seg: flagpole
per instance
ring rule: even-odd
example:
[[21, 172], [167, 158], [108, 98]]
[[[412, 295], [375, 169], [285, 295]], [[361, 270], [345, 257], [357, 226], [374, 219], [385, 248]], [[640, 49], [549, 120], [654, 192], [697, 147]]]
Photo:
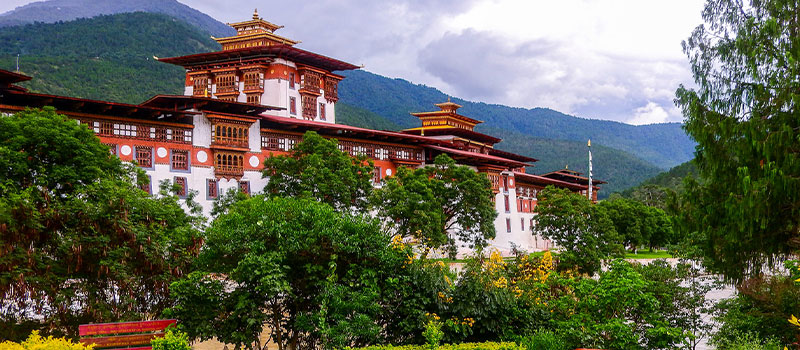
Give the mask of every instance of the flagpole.
[[588, 169], [588, 197], [591, 201], [593, 200], [592, 193], [593, 192], [592, 185], [592, 163], [591, 144], [591, 140], [588, 140], [587, 144], [588, 152], [588, 158], [589, 162]]

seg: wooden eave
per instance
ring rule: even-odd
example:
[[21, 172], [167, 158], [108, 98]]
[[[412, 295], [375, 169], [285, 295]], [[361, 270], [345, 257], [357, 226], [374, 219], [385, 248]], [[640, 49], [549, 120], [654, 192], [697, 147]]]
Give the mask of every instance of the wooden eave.
[[172, 110], [187, 110], [194, 109], [194, 110], [222, 114], [227, 113], [232, 115], [247, 116], [255, 117], [266, 111], [273, 110], [283, 110], [286, 108], [255, 104], [236, 102], [224, 101], [217, 99], [205, 97], [199, 97], [179, 95], [158, 95], [142, 103], [141, 106], [151, 106], [164, 108], [168, 108]]
[[240, 62], [244, 60], [262, 58], [281, 58], [288, 59], [297, 63], [320, 68], [329, 71], [350, 70], [359, 69], [360, 67], [349, 63], [283, 44], [278, 45], [251, 47], [235, 49], [168, 58], [158, 58], [160, 62], [168, 63], [178, 65], [190, 69], [195, 66], [234, 62]]

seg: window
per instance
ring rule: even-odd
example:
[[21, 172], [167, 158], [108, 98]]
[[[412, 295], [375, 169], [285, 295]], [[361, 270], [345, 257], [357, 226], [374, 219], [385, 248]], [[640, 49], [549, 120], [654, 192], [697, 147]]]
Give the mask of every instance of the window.
[[182, 197], [186, 197], [187, 189], [187, 179], [184, 177], [176, 177], [174, 178], [174, 182], [178, 187], [176, 193], [177, 196]]
[[526, 230], [525, 229], [525, 225], [524, 227], [525, 221], [524, 223], [524, 218], [520, 218], [521, 228], [522, 231]]
[[507, 232], [511, 232], [511, 222], [510, 218], [506, 218], [506, 224]]
[[508, 175], [503, 175], [503, 186], [504, 192], [507, 192], [509, 187], [508, 180]]
[[216, 199], [218, 196], [218, 181], [215, 179], [208, 179], [207, 182], [207, 197], [210, 199]]
[[247, 94], [247, 103], [252, 104], [260, 104], [260, 95], [258, 94]]
[[322, 120], [326, 120], [326, 115], [325, 104], [323, 103], [319, 103], [319, 111], [320, 119]]
[[534, 219], [532, 218], [531, 217], [529, 227], [531, 231], [533, 231], [534, 225]]
[[381, 179], [382, 172], [380, 167], [376, 167], [374, 168], [373, 181], [375, 184], [380, 183]]
[[295, 73], [289, 73], [289, 86], [291, 89], [295, 89]]
[[149, 168], [153, 167], [153, 162], [152, 158], [153, 154], [151, 147], [146, 147], [136, 146], [135, 159], [138, 163], [140, 167]]
[[301, 95], [302, 115], [304, 119], [312, 120], [317, 117], [317, 110], [316, 97], [314, 96], [302, 94], [304, 95]]
[[250, 194], [250, 186], [249, 181], [240, 181], [239, 184], [239, 188], [241, 192], [246, 194]]
[[504, 201], [505, 211], [506, 213], [510, 212], [510, 206], [509, 195], [504, 195]]
[[187, 150], [172, 150], [171, 153], [172, 154], [171, 161], [172, 170], [189, 170], [189, 154]]
[[290, 108], [290, 114], [295, 115], [297, 114], [296, 102], [296, 98], [294, 97], [290, 97], [289, 110]]
[[117, 145], [115, 144], [104, 144], [109, 147], [110, 154], [115, 155], [116, 157], [117, 153]]

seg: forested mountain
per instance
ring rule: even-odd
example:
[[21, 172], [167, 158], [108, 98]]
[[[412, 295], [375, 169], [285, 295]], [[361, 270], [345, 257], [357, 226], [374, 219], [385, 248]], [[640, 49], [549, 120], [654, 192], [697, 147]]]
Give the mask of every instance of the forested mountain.
[[34, 91], [70, 96], [130, 103], [140, 103], [156, 94], [183, 94], [184, 68], [155, 61], [152, 56], [166, 57], [218, 50], [219, 45], [195, 27], [165, 15], [138, 12], [134, 13], [103, 16], [66, 22], [47, 24], [38, 23], [19, 26], [0, 28], [0, 68], [11, 70], [15, 68], [16, 54], [20, 54], [20, 71], [35, 78], [24, 85]]
[[[14, 70], [16, 56], [19, 52], [21, 72], [36, 78], [24, 85], [34, 91], [71, 96], [131, 103], [140, 103], [157, 94], [181, 94], [184, 81], [183, 68], [154, 61], [152, 56], [166, 57], [219, 50], [219, 45], [195, 27], [165, 15], [139, 12], [48, 24], [40, 23], [0, 28], [0, 68]], [[676, 140], [685, 137], [677, 124], [637, 127], [618, 123], [577, 118], [546, 109], [529, 110], [455, 100], [465, 106], [460, 112], [487, 122], [479, 126], [480, 131], [503, 138], [498, 148], [541, 159], [530, 171], [538, 174], [567, 167], [584, 172], [587, 166], [585, 141], [590, 135], [594, 142], [595, 176], [610, 183], [603, 188], [603, 195], [635, 185], [659, 172], [658, 168], [646, 160], [645, 154], [660, 147], [665, 150], [660, 158], [677, 158], [682, 145]], [[436, 109], [434, 105], [448, 98], [438, 90], [397, 79], [390, 79], [364, 71], [348, 72], [340, 87], [341, 100], [337, 105], [337, 119], [340, 123], [385, 130], [396, 130], [419, 125], [419, 121], [407, 113]], [[602, 141], [628, 146], [635, 149], [627, 153]], [[625, 141], [625, 132], [637, 140]]]
[[0, 27], [37, 22], [49, 23], [73, 20], [79, 18], [89, 18], [97, 16], [122, 13], [141, 12], [158, 13], [167, 15], [184, 21], [202, 29], [206, 33], [220, 37], [234, 35], [235, 31], [230, 27], [201, 12], [174, 0], [49, 0], [30, 3], [0, 15]]
[[698, 178], [698, 171], [693, 161], [689, 161], [684, 163], [683, 163], [644, 181], [636, 187], [629, 188], [621, 192], [622, 195], [626, 197], [630, 197], [638, 190], [647, 186], [655, 186], [668, 189], [673, 191], [680, 192], [684, 178], [689, 177]]
[[[477, 128], [478, 132], [489, 128], [504, 131], [493, 135], [506, 139], [505, 131], [512, 131], [538, 138], [562, 140], [569, 140], [585, 142], [590, 139], [596, 144], [614, 148], [628, 152], [664, 170], [691, 159], [695, 144], [682, 129], [680, 123], [673, 123], [636, 126], [610, 121], [587, 119], [567, 115], [550, 109], [542, 108], [527, 109], [467, 101], [456, 98], [452, 101], [464, 106], [458, 112], [486, 122]], [[418, 120], [408, 113], [437, 109], [433, 104], [445, 101], [447, 96], [435, 88], [414, 84], [402, 79], [391, 79], [362, 70], [343, 73], [348, 77], [341, 82], [340, 93], [342, 101], [378, 114], [403, 127], [410, 127], [418, 124]]]

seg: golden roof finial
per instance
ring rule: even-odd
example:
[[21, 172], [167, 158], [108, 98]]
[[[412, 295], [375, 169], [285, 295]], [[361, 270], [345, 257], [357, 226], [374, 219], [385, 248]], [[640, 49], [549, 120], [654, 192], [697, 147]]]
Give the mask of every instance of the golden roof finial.
[[253, 20], [258, 20], [259, 18], [258, 11], [257, 13], [257, 8], [255, 8], [253, 16]]
[[568, 170], [568, 165], [569, 164], [565, 165], [565, 170]]
[[448, 100], [447, 101], [448, 103], [451, 102], [450, 96], [448, 96]]

